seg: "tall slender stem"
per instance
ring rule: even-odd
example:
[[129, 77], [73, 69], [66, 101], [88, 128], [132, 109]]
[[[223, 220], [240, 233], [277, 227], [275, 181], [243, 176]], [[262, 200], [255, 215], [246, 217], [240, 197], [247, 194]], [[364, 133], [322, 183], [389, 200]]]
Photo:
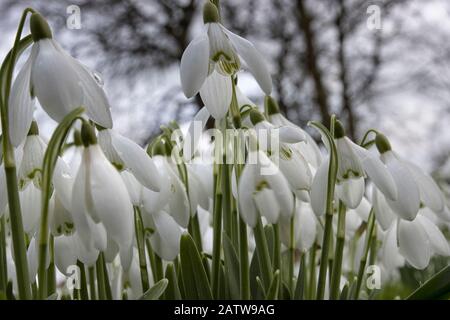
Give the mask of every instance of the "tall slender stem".
[[330, 299], [338, 299], [339, 297], [340, 281], [342, 269], [343, 252], [345, 241], [345, 226], [346, 212], [346, 208], [342, 201], [339, 202], [338, 224], [336, 238], [335, 258], [334, 259], [331, 281]]
[[6, 227], [4, 214], [0, 219], [0, 292], [6, 293], [7, 287], [8, 277], [7, 270], [6, 243]]
[[97, 299], [96, 286], [96, 279], [95, 268], [96, 267], [92, 266], [88, 268], [89, 287], [90, 299], [91, 300], [95, 300]]
[[258, 219], [256, 227], [254, 229], [254, 233], [259, 263], [262, 279], [264, 285], [266, 290], [268, 289], [272, 281], [272, 265], [266, 238], [264, 229], [262, 224], [261, 219]]
[[214, 203], [213, 222], [213, 236], [212, 277], [212, 288], [214, 297], [219, 297], [219, 279], [220, 263], [221, 249], [222, 227], [222, 196], [221, 179], [223, 166], [219, 164], [215, 166], [217, 168], [217, 172], [214, 173], [215, 189]]
[[355, 299], [358, 299], [360, 292], [362, 283], [364, 276], [364, 272], [366, 265], [369, 252], [374, 237], [375, 221], [374, 211], [372, 207], [369, 217], [368, 222], [368, 226], [366, 232], [364, 251], [360, 261], [355, 292]]
[[[288, 276], [288, 287], [292, 298], [294, 295], [294, 275], [295, 253], [295, 227], [294, 222], [295, 224], [295, 219], [294, 215], [293, 215], [290, 220], [289, 249], [289, 255]], [[303, 253], [302, 256], [304, 255]]]
[[147, 267], [145, 248], [144, 233], [144, 229], [140, 213], [139, 207], [135, 206], [134, 208], [135, 220], [135, 225], [136, 241], [138, 250], [141, 281], [143, 292], [145, 292], [150, 288], [149, 281], [149, 277]]

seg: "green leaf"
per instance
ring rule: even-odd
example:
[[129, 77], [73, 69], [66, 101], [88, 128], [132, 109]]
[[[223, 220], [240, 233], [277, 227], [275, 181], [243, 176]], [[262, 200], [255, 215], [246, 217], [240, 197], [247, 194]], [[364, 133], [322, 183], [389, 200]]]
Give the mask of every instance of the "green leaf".
[[225, 273], [227, 280], [231, 297], [231, 299], [240, 299], [239, 272], [239, 261], [238, 256], [234, 247], [228, 235], [224, 234], [223, 237], [224, 261], [225, 263]]
[[165, 291], [167, 287], [169, 282], [168, 280], [164, 278], [159, 281], [139, 298], [139, 300], [158, 300], [162, 295]]
[[406, 300], [422, 300], [443, 299], [447, 298], [450, 293], [450, 266], [447, 266], [440, 271], [427, 281], [410, 295]]
[[294, 300], [303, 300], [305, 295], [306, 272], [306, 260], [305, 253], [302, 253], [300, 263], [296, 286], [294, 294]]
[[271, 283], [266, 296], [266, 300], [275, 300], [278, 298], [278, 294], [280, 286], [279, 281], [280, 283], [280, 270], [276, 270], [276, 271], [273, 278], [272, 283]]
[[340, 294], [340, 295], [339, 299], [342, 300], [346, 300], [348, 299], [349, 289], [349, 284], [347, 281], [344, 286]]
[[168, 285], [166, 290], [165, 293], [165, 298], [168, 300], [179, 300], [181, 299], [181, 295], [180, 290], [178, 284], [178, 280], [175, 271], [173, 263], [168, 263], [165, 273], [165, 277], [168, 281]]
[[180, 245], [180, 251], [181, 269], [184, 286], [187, 299], [212, 299], [212, 293], [210, 284], [199, 253], [194, 241], [188, 233], [186, 233], [181, 236]]

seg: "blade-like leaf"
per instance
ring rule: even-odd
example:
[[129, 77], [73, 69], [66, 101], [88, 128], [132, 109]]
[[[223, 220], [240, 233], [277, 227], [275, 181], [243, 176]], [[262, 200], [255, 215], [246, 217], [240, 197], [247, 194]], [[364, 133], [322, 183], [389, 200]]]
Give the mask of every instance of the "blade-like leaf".
[[235, 249], [229, 237], [224, 233], [223, 242], [225, 269], [225, 275], [226, 275], [230, 293], [232, 299], [239, 299], [240, 295], [239, 278], [239, 260]]
[[424, 300], [439, 299], [446, 298], [450, 293], [450, 266], [447, 266], [440, 271], [427, 281], [410, 295], [406, 300]]
[[278, 298], [278, 294], [280, 286], [279, 284], [280, 280], [280, 272], [278, 269], [274, 274], [274, 275], [273, 279], [266, 296], [266, 300], [275, 300]]
[[212, 299], [212, 293], [206, 272], [203, 265], [202, 260], [194, 241], [189, 234], [186, 233], [182, 235], [180, 242], [180, 251], [181, 269], [184, 286], [187, 299]]
[[166, 279], [162, 279], [159, 281], [139, 298], [139, 300], [158, 300], [162, 295], [165, 291], [168, 285], [169, 281]]
[[168, 300], [179, 300], [181, 299], [181, 295], [180, 290], [178, 284], [178, 280], [175, 271], [173, 263], [169, 263], [166, 268], [165, 275], [166, 279], [168, 280], [168, 284], [167, 288], [165, 292], [165, 298]]

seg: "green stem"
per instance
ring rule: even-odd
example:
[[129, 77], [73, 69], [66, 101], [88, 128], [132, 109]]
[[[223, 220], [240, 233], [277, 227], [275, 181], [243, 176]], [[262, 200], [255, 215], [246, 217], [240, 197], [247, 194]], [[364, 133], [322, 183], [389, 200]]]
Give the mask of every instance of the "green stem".
[[345, 226], [346, 212], [346, 208], [342, 201], [340, 201], [339, 204], [338, 223], [336, 239], [335, 257], [334, 260], [331, 281], [331, 289], [330, 298], [334, 300], [339, 299], [340, 289], [340, 281], [342, 269], [343, 252], [345, 243]]
[[87, 284], [85, 267], [83, 263], [79, 261], [77, 261], [77, 265], [80, 271], [80, 295], [82, 300], [89, 300], [88, 289]]
[[198, 218], [198, 214], [197, 213], [193, 216], [191, 216], [188, 227], [188, 230], [197, 246], [200, 253], [203, 251], [202, 246], [202, 239], [199, 222]]
[[149, 277], [147, 267], [146, 256], [145, 252], [144, 229], [140, 213], [139, 207], [135, 206], [134, 208], [135, 218], [135, 223], [136, 241], [138, 250], [141, 281], [143, 292], [146, 292], [150, 288], [149, 281]]
[[260, 269], [263, 283], [266, 291], [268, 290], [270, 285], [272, 281], [272, 265], [270, 255], [266, 238], [264, 228], [262, 224], [261, 219], [258, 219], [257, 224], [254, 229], [254, 233], [256, 246], [256, 250], [258, 255]]
[[214, 173], [215, 191], [214, 201], [213, 224], [213, 240], [212, 263], [212, 290], [215, 298], [219, 297], [219, 281], [221, 249], [222, 227], [222, 200], [221, 179], [223, 167], [221, 164], [214, 166], [217, 168], [217, 172]]
[[164, 277], [162, 260], [156, 253], [155, 256], [155, 270], [156, 276], [155, 283], [159, 281]]
[[49, 246], [50, 254], [50, 262], [49, 267], [47, 273], [47, 293], [46, 295], [47, 297], [56, 292], [56, 274], [55, 270], [54, 253], [54, 240], [53, 236], [50, 236], [50, 248]]
[[155, 254], [152, 248], [150, 240], [146, 234], [146, 243], [147, 253], [149, 257], [150, 265], [154, 282], [155, 284], [158, 280], [157, 279], [158, 277], [156, 269], [157, 269], [156, 267]]
[[96, 283], [95, 267], [93, 266], [88, 268], [89, 286], [90, 296], [90, 300], [95, 300], [97, 299], [96, 288]]
[[309, 272], [308, 295], [308, 299], [311, 300], [316, 296], [316, 261], [317, 245], [314, 243], [312, 248], [311, 248], [309, 260], [310, 265], [309, 266]]
[[358, 272], [357, 281], [355, 292], [355, 299], [357, 300], [359, 296], [366, 266], [368, 256], [374, 236], [375, 224], [375, 217], [373, 207], [368, 220], [368, 227], [366, 231], [365, 243], [364, 248], [363, 254], [360, 260], [359, 268]]
[[[294, 215], [293, 215], [290, 220], [290, 225], [289, 246], [289, 255], [288, 276], [288, 287], [292, 298], [294, 295], [294, 275], [295, 253], [295, 227], [294, 223], [295, 223]], [[304, 254], [302, 254], [303, 258]], [[305, 260], [304, 257], [303, 260]]]
[[280, 277], [278, 294], [281, 299], [283, 283], [282, 278], [281, 256], [281, 246], [280, 235], [280, 231], [278, 223], [273, 225], [274, 235], [274, 255], [273, 260], [274, 258], [273, 267], [273, 273], [275, 273], [278, 269], [279, 271]]
[[100, 253], [96, 263], [96, 272], [97, 280], [98, 296], [99, 300], [106, 300], [107, 298], [106, 293], [106, 289], [104, 272], [103, 263], [102, 264], [103, 257], [102, 253]]
[[0, 292], [2, 292], [6, 294], [7, 288], [8, 277], [7, 272], [7, 266], [6, 249], [7, 251], [6, 244], [6, 231], [5, 216], [3, 215], [0, 219]]

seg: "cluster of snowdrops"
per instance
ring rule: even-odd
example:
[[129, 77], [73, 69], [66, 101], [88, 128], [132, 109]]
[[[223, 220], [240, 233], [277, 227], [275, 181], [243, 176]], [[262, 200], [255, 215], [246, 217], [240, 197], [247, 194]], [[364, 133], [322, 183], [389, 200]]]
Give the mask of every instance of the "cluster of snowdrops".
[[[31, 8], [24, 11], [15, 42], [1, 69], [2, 164], [0, 170], [0, 295], [5, 298], [132, 299], [201, 299], [222, 298], [245, 299], [256, 298], [279, 299], [347, 299], [368, 298], [373, 290], [398, 277], [398, 270], [406, 264], [418, 269], [425, 269], [434, 255], [448, 256], [450, 252], [448, 241], [439, 228], [450, 223], [450, 211], [438, 186], [429, 175], [397, 153], [383, 134], [375, 130], [369, 130], [359, 144], [346, 137], [344, 126], [333, 115], [329, 129], [316, 122], [310, 122], [308, 132], [286, 119], [271, 94], [272, 82], [265, 60], [252, 43], [223, 27], [216, 5], [206, 0], [203, 10], [204, 32], [190, 43], [181, 58], [180, 75], [182, 90], [188, 99], [199, 93], [204, 105], [184, 131], [174, 122], [162, 127], [161, 133], [143, 148], [114, 130], [108, 100], [98, 76], [61, 48], [44, 18]], [[265, 95], [263, 109], [252, 102], [240, 91], [237, 80], [240, 72], [250, 72]], [[33, 116], [36, 99], [46, 113], [59, 124], [48, 141], [40, 135], [38, 125]], [[379, 279], [374, 280], [376, 288], [367, 286], [368, 266], [377, 266]], [[14, 78], [14, 67], [21, 55], [27, 59]], [[22, 28], [29, 14], [30, 35], [22, 37]], [[309, 133], [316, 130], [322, 138], [323, 146], [318, 145]], [[213, 118], [214, 130], [205, 128]]]

